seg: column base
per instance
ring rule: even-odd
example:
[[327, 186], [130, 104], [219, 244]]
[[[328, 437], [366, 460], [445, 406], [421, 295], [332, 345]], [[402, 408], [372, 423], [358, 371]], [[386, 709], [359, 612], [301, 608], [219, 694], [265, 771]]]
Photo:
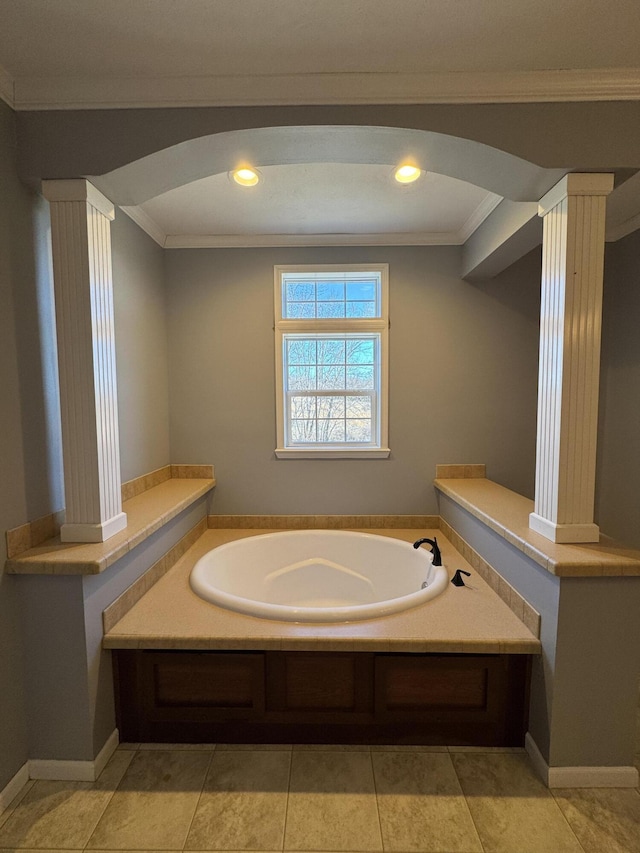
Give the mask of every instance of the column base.
[[61, 542], [76, 543], [97, 543], [105, 541], [127, 527], [127, 517], [126, 513], [122, 512], [107, 521], [98, 524], [78, 523], [66, 523], [61, 526], [60, 535]]
[[598, 543], [600, 536], [599, 526], [593, 523], [583, 524], [558, 524], [550, 521], [534, 512], [529, 515], [529, 528], [544, 536], [552, 542], [560, 544], [589, 543]]

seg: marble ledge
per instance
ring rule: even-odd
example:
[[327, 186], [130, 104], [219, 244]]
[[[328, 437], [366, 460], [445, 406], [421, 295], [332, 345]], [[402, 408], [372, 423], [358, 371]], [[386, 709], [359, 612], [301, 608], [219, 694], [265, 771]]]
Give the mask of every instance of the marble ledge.
[[481, 640], [445, 641], [432, 639], [396, 638], [387, 639], [375, 638], [336, 638], [332, 640], [315, 638], [301, 639], [282, 637], [249, 638], [162, 636], [140, 638], [137, 634], [104, 636], [103, 649], [146, 650], [240, 651], [361, 651], [395, 653], [468, 654], [540, 654], [540, 643], [538, 639], [504, 640]]
[[640, 576], [640, 551], [620, 545], [602, 534], [598, 543], [580, 544], [556, 544], [529, 528], [529, 514], [534, 510], [534, 502], [486, 478], [468, 479], [442, 479], [434, 479], [435, 488], [484, 524], [551, 574], [561, 577], [603, 577]]
[[123, 510], [127, 515], [127, 527], [103, 543], [63, 543], [57, 536], [6, 561], [4, 570], [8, 574], [88, 575], [100, 574], [215, 487], [215, 479], [169, 479], [124, 502]]

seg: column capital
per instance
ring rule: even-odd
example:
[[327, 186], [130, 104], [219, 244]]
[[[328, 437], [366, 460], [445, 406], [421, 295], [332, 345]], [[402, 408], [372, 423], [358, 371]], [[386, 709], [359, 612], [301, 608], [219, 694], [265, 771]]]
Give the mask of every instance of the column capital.
[[542, 217], [566, 198], [570, 196], [606, 196], [613, 190], [614, 178], [613, 173], [569, 173], [562, 179], [539, 200], [538, 215]]
[[84, 179], [72, 179], [68, 180], [42, 180], [42, 193], [49, 202], [87, 202], [111, 221], [115, 218], [114, 204], [88, 181]]

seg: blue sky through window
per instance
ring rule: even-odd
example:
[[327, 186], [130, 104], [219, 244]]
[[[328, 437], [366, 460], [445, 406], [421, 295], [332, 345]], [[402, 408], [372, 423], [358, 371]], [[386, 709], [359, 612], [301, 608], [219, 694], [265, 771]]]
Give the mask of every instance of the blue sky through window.
[[290, 319], [372, 318], [380, 316], [379, 283], [378, 278], [350, 280], [345, 273], [345, 278], [325, 280], [305, 280], [283, 276], [283, 318]]

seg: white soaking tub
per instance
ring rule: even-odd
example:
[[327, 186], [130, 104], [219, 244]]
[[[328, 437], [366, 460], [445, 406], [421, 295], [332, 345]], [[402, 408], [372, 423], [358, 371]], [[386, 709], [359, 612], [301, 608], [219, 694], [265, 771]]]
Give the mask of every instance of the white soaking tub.
[[244, 538], [217, 547], [198, 560], [190, 575], [191, 588], [199, 597], [225, 608], [268, 619], [303, 622], [340, 622], [374, 618], [408, 609], [435, 597], [444, 591], [448, 582], [448, 574], [444, 566], [432, 566], [433, 555], [425, 548], [414, 549], [411, 543], [384, 536], [349, 531], [301, 530], [265, 534]]

